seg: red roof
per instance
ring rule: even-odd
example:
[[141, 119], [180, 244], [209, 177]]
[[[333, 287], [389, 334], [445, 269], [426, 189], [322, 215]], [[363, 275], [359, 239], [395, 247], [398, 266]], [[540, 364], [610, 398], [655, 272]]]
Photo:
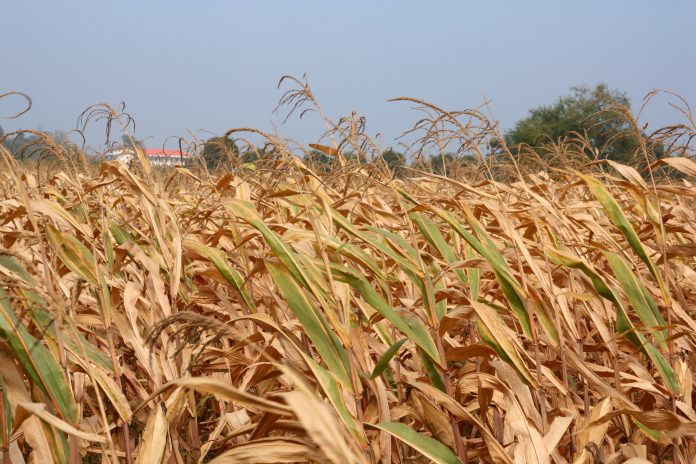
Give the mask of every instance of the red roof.
[[169, 149], [153, 148], [144, 148], [144, 154], [150, 157], [158, 156], [173, 157], [178, 157], [182, 158], [186, 157], [190, 157], [191, 155], [185, 152], [178, 150]]

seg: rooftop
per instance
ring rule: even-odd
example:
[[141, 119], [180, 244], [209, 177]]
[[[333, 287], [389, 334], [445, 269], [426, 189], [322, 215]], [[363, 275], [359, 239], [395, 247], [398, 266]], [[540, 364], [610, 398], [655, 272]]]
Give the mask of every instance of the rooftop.
[[149, 157], [170, 157], [187, 158], [193, 156], [186, 152], [179, 150], [170, 149], [152, 148], [144, 148], [143, 153]]

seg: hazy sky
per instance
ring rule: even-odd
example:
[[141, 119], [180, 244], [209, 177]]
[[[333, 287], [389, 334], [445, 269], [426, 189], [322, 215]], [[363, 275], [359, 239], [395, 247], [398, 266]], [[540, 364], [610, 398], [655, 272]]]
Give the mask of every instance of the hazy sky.
[[[160, 146], [168, 135], [188, 136], [188, 132], [203, 129], [219, 134], [232, 127], [251, 126], [272, 131], [275, 124], [282, 135], [306, 142], [315, 142], [324, 127], [315, 116], [278, 126], [283, 118], [271, 113], [282, 92], [275, 87], [282, 74], [306, 75], [326, 112], [334, 119], [353, 110], [367, 117], [368, 133], [382, 132], [384, 147], [414, 122], [418, 115], [403, 104], [385, 102], [389, 98], [405, 95], [426, 99], [451, 110], [475, 107], [488, 98], [495, 116], [506, 129], [535, 106], [551, 103], [574, 85], [604, 83], [627, 92], [636, 108], [649, 90], [659, 87], [677, 92], [696, 106], [696, 54], [695, 49], [696, 1], [498, 1], [476, 2], [348, 1], [125, 1], [113, 2], [76, 0], [64, 1], [0, 0], [0, 93], [15, 89], [31, 95], [34, 105], [30, 112], [15, 120], [0, 119], [5, 131], [20, 128], [75, 129], [78, 115], [91, 104], [124, 102], [137, 123], [136, 137], [148, 138], [147, 146]], [[654, 104], [646, 117], [652, 126], [676, 121], [678, 116], [662, 99]], [[20, 100], [0, 100], [0, 118], [19, 107]], [[103, 131], [90, 131], [90, 145], [103, 142]]]

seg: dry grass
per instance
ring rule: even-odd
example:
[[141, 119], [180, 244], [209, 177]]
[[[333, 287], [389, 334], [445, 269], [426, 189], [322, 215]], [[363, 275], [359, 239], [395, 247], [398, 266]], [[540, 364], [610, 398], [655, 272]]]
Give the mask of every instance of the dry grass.
[[[3, 153], [5, 168], [0, 176], [0, 371], [3, 456], [6, 462], [125, 462], [129, 463], [246, 462], [449, 462], [540, 463], [691, 462], [695, 456], [696, 413], [693, 406], [696, 330], [696, 170], [687, 142], [678, 147], [682, 156], [654, 164], [651, 173], [666, 163], [684, 176], [680, 179], [642, 177], [633, 168], [613, 164], [612, 173], [522, 170], [518, 161], [497, 169], [483, 156], [468, 182], [426, 174], [400, 179], [341, 159], [336, 171], [320, 176], [291, 155], [278, 139], [268, 136], [277, 158], [220, 177], [179, 168], [170, 172], [130, 169], [115, 162], [102, 164], [97, 173], [87, 164], [64, 165], [63, 171], [26, 170]], [[340, 148], [347, 145], [369, 157], [370, 142], [354, 118], [330, 126]], [[475, 151], [492, 126], [461, 123], [446, 137]], [[412, 99], [433, 113], [432, 124], [481, 116], [478, 112], [454, 114]], [[676, 126], [660, 135], [682, 141], [694, 127]], [[438, 134], [428, 122], [419, 150]]]

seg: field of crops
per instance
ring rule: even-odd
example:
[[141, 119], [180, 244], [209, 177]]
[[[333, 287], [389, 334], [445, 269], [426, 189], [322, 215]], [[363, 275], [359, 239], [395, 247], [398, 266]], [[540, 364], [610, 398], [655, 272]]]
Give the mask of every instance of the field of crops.
[[696, 164], [686, 155], [653, 163], [654, 170], [670, 168], [671, 177], [652, 177], [627, 166], [531, 173], [512, 181], [457, 179], [425, 174], [397, 178], [360, 164], [322, 175], [285, 153], [274, 165], [214, 175], [183, 168], [161, 171], [110, 162], [94, 167], [63, 163], [62, 167], [27, 169], [3, 151], [0, 178], [0, 413], [3, 462], [220, 463], [254, 462], [385, 463], [597, 463], [692, 462], [696, 453], [696, 415], [693, 402], [696, 332]]

